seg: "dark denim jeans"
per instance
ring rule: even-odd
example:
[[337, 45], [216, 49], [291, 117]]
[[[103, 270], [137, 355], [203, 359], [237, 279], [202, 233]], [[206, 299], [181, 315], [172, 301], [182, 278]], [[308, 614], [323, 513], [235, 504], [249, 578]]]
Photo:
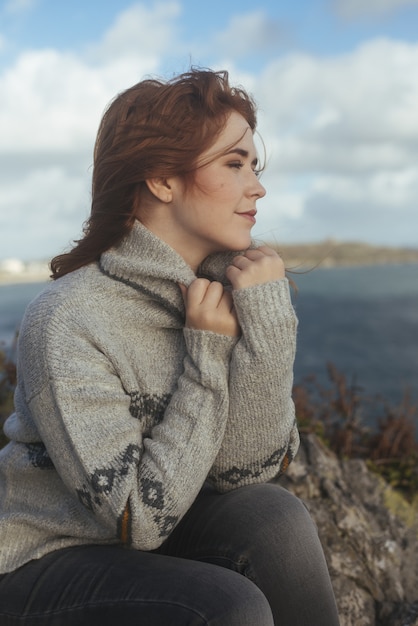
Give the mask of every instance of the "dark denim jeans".
[[248, 486], [222, 495], [205, 487], [187, 514], [160, 549], [154, 552], [142, 552], [115, 546], [80, 546], [56, 551], [0, 578], [0, 626], [193, 626], [337, 626], [339, 622], [329, 575], [315, 527], [305, 507], [297, 498], [276, 484]]

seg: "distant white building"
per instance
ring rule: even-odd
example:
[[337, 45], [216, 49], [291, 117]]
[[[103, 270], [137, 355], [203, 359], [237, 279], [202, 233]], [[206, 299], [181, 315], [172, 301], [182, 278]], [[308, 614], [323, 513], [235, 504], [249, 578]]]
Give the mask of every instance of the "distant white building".
[[7, 258], [9, 259], [0, 260], [0, 284], [7, 283], [36, 282], [48, 280], [49, 275], [49, 269], [47, 261], [35, 261], [25, 262], [16, 258]]
[[4, 259], [4, 260], [0, 261], [0, 271], [5, 273], [12, 274], [16, 275], [25, 272], [26, 267], [23, 261], [19, 259], [15, 258]]

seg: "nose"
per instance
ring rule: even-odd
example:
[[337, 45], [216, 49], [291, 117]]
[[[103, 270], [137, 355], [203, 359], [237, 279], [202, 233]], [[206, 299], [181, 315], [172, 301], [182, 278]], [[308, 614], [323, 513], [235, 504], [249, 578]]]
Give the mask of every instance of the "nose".
[[258, 197], [256, 198], [261, 198], [265, 196], [266, 195], [266, 191], [265, 187], [261, 184], [260, 180], [256, 177], [255, 178], [255, 184], [253, 188], [252, 195]]
[[260, 198], [265, 196], [266, 195], [266, 191], [265, 187], [261, 184], [259, 180], [258, 181], [258, 182], [260, 190], [259, 196]]

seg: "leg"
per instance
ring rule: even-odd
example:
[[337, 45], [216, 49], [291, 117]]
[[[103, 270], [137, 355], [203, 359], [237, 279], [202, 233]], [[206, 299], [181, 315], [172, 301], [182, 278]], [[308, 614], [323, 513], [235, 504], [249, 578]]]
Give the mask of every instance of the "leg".
[[116, 546], [83, 546], [56, 551], [0, 578], [0, 626], [109, 626], [132, 626], [142, 624], [149, 626], [258, 626], [274, 626], [268, 603], [256, 585], [235, 573], [214, 565], [120, 548]]
[[335, 600], [327, 567], [316, 529], [305, 507], [299, 499], [278, 485], [267, 484], [245, 487], [222, 495], [210, 489], [204, 489], [186, 516], [161, 548], [166, 553], [217, 564], [241, 573], [255, 583], [267, 598], [272, 610], [275, 626], [335, 626], [339, 624]]

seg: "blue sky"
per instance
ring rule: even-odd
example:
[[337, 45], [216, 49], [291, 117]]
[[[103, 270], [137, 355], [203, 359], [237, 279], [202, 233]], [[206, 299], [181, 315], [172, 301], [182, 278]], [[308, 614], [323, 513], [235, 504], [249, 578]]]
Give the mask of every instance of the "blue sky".
[[268, 194], [260, 203], [256, 236], [279, 242], [316, 241], [326, 239], [367, 241], [378, 244], [418, 246], [418, 0], [310, 0], [230, 1], [162, 0], [158, 2], [98, 1], [8, 0], [0, 2], [0, 259], [15, 257], [26, 260], [48, 258], [62, 251], [79, 233], [88, 213], [93, 141], [103, 108], [116, 93], [148, 75], [168, 77], [194, 64], [229, 70], [233, 82], [243, 84], [259, 103], [259, 129], [266, 145], [269, 165], [262, 178]]

